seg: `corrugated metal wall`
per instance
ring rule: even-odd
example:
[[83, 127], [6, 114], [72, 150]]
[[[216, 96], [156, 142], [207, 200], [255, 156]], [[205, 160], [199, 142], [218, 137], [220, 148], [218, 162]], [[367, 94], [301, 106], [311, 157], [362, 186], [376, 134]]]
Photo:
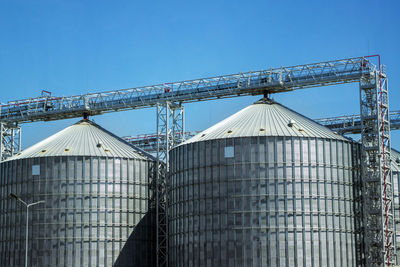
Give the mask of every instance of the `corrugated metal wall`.
[[394, 209], [396, 233], [396, 240], [397, 256], [397, 260], [399, 263], [400, 259], [400, 254], [399, 256], [400, 250], [400, 204], [399, 197], [400, 187], [399, 189], [400, 181], [400, 173], [398, 172], [393, 172], [392, 174], [394, 185]]
[[[25, 208], [9, 196], [11, 192], [16, 193], [27, 202], [45, 200], [47, 203], [34, 206], [30, 209], [29, 266], [114, 266], [154, 266], [155, 229], [154, 216], [149, 210], [149, 167], [154, 162], [143, 160], [119, 158], [70, 156], [66, 157], [48, 157], [1, 162], [0, 199], [0, 266], [23, 266], [25, 254]], [[38, 167], [41, 171], [36, 174]]]
[[170, 225], [170, 266], [356, 266], [356, 239], [362, 238], [356, 232], [356, 228], [361, 226], [355, 217], [357, 206], [354, 201], [355, 195], [359, 193], [359, 173], [352, 165], [352, 143], [344, 141], [315, 138], [283, 137], [238, 137], [240, 138], [220, 139], [186, 144], [173, 149], [170, 154], [171, 171], [169, 201]]
[[395, 218], [396, 238], [397, 260], [399, 263], [400, 259], [400, 162], [398, 162], [400, 159], [400, 154], [397, 152], [392, 150], [392, 162], [391, 166], [392, 170], [393, 188], [394, 192], [394, 214]]

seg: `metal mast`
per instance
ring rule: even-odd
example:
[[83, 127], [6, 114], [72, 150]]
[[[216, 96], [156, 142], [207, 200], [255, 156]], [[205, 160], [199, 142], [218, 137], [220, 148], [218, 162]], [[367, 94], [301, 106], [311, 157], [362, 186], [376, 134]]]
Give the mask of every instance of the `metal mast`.
[[0, 161], [2, 161], [14, 155], [21, 151], [21, 127], [16, 123], [0, 123]]
[[393, 198], [392, 176], [390, 166], [390, 123], [389, 110], [388, 87], [387, 78], [380, 64], [379, 56], [379, 68], [368, 75], [363, 75], [360, 80], [360, 104], [362, 155], [361, 161], [362, 179], [363, 209], [364, 242], [365, 262], [365, 266], [391, 266], [395, 264], [396, 259], [396, 255], [394, 235]]
[[184, 109], [182, 105], [169, 102], [162, 104], [157, 104], [157, 165], [158, 167], [156, 175], [156, 240], [156, 260], [157, 266], [161, 267], [168, 266], [168, 191], [167, 193], [168, 187], [169, 157], [168, 152], [173, 147], [183, 141], [184, 137]]

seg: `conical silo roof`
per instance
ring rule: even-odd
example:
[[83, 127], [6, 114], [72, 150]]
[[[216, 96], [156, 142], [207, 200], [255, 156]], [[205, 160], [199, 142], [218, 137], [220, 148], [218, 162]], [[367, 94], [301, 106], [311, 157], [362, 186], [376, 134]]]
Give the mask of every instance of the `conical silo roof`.
[[82, 120], [74, 124], [49, 137], [38, 143], [26, 149], [14, 156], [8, 159], [9, 160], [28, 158], [62, 156], [88, 156], [111, 157], [142, 159], [148, 158], [136, 149], [129, 143], [106, 130], [90, 120]]
[[394, 149], [392, 149], [391, 152], [391, 170], [394, 172], [400, 172], [400, 152]]
[[194, 142], [219, 139], [240, 137], [263, 136], [284, 136], [307, 137], [322, 138], [348, 141], [349, 140], [312, 120], [270, 99], [263, 98], [213, 126], [206, 130], [187, 140], [184, 144]]

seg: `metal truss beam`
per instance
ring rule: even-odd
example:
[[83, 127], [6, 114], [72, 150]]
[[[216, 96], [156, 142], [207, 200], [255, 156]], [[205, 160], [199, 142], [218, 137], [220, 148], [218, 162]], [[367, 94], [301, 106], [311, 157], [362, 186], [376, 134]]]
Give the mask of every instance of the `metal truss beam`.
[[168, 185], [169, 159], [168, 151], [184, 140], [184, 109], [182, 105], [169, 102], [162, 104], [157, 104], [157, 132], [156, 136], [157, 148], [157, 165], [158, 167], [156, 177], [156, 222], [157, 226], [156, 235], [157, 242], [156, 247], [157, 266], [160, 267], [168, 266]]
[[366, 266], [393, 266], [396, 262], [396, 253], [394, 235], [395, 231], [393, 205], [393, 193], [392, 178], [390, 166], [390, 123], [387, 78], [379, 66], [379, 71], [375, 70], [374, 75], [363, 76], [360, 81], [360, 102], [361, 134], [362, 149], [361, 155], [363, 209], [364, 247], [364, 262]]
[[[329, 118], [325, 118], [315, 119], [315, 121], [341, 134], [357, 134], [361, 133], [361, 115], [347, 115], [345, 116], [333, 117]], [[400, 110], [399, 110], [389, 112], [390, 118], [390, 130], [396, 130], [400, 129]]]
[[16, 124], [10, 124], [0, 123], [0, 161], [2, 161], [20, 152], [21, 150], [21, 127]]
[[346, 59], [322, 62], [288, 67], [272, 68], [267, 70], [255, 71], [230, 75], [225, 75], [207, 78], [140, 87], [127, 89], [65, 97], [55, 97], [49, 94], [45, 94], [40, 97], [8, 102], [7, 104], [0, 105], [0, 122], [15, 122], [22, 123], [36, 121], [56, 120], [77, 117], [81, 117], [83, 113], [94, 115], [125, 110], [152, 107], [159, 103], [174, 102], [182, 103], [247, 95], [257, 95], [267, 93], [287, 92], [299, 89], [354, 82], [358, 82], [362, 75], [368, 74], [375, 67], [368, 59], [361, 57]]
[[[157, 150], [157, 136], [156, 132], [151, 134], [142, 134], [135, 136], [127, 136], [121, 137], [125, 140], [135, 146], [147, 152], [156, 156]], [[201, 131], [186, 132], [188, 131], [184, 132], [184, 138], [185, 140], [190, 138], [194, 136], [200, 132]], [[165, 138], [162, 133], [160, 138]]]

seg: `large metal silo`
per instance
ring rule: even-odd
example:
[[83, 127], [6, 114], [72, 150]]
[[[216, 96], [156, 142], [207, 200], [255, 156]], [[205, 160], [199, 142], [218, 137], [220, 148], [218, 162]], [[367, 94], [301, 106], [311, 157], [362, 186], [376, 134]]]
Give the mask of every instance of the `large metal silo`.
[[61, 131], [0, 164], [1, 173], [0, 184], [0, 266], [23, 266], [25, 254], [25, 208], [17, 201], [9, 197], [10, 192], [16, 194], [28, 203], [44, 199], [46, 204], [36, 205], [29, 211], [29, 266], [154, 266], [155, 229], [154, 224], [154, 216], [149, 210], [149, 202], [150, 196], [149, 185], [153, 170], [154, 160], [136, 150], [130, 145], [91, 121], [83, 120]]
[[358, 145], [303, 116], [269, 99], [262, 99], [185, 142], [170, 152], [169, 205], [169, 261], [172, 266], [356, 266], [356, 239], [360, 238], [357, 233], [355, 195], [359, 193], [359, 170], [353, 167], [358, 160], [351, 156], [358, 151]]
[[393, 149], [391, 151], [391, 167], [393, 183], [394, 197], [394, 214], [395, 222], [396, 238], [397, 260], [399, 263], [400, 259], [399, 260], [400, 252], [400, 152], [397, 151]]

